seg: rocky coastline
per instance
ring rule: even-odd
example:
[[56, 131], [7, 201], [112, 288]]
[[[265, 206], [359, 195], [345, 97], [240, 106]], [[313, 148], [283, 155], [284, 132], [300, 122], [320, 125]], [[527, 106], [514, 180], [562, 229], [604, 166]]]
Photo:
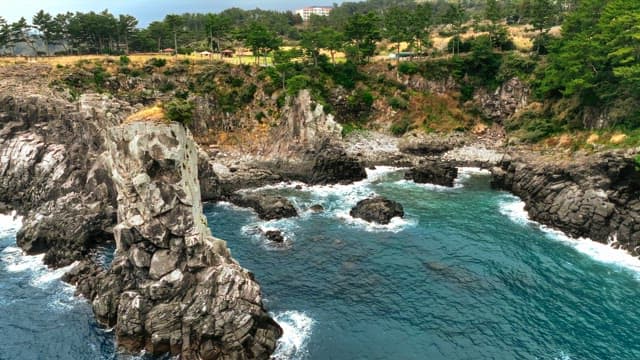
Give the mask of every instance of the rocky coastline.
[[508, 191], [520, 197], [526, 204], [525, 208], [533, 220], [562, 231], [576, 238], [583, 237], [624, 249], [636, 256], [640, 256], [640, 173], [634, 159], [636, 151], [609, 151], [592, 155], [577, 155], [573, 159], [563, 160], [554, 159], [549, 156], [537, 156], [529, 154], [515, 153], [506, 156], [496, 167], [492, 168], [492, 184], [495, 188]]
[[[258, 197], [237, 191], [287, 181], [300, 181], [311, 185], [349, 183], [366, 178], [365, 167], [384, 165], [408, 167], [408, 179], [452, 186], [459, 166], [474, 166], [492, 170], [492, 187], [519, 195], [532, 219], [576, 237], [585, 237], [627, 250], [635, 256], [640, 256], [640, 173], [634, 158], [638, 151], [608, 151], [589, 155], [555, 156], [504, 146], [504, 135], [497, 126], [486, 133], [443, 136], [413, 132], [398, 138], [371, 132], [341, 138], [339, 125], [318, 106], [312, 106], [308, 92], [302, 92], [288, 107], [276, 132], [280, 136], [268, 152], [247, 156], [198, 148], [189, 131], [179, 124], [126, 123], [125, 118], [141, 108], [104, 95], [83, 93], [78, 99], [50, 89], [46, 81], [47, 68], [35, 68], [16, 76], [0, 68], [0, 213], [15, 210], [24, 217], [24, 224], [17, 236], [18, 245], [28, 254], [45, 254], [44, 262], [54, 268], [78, 263], [65, 277], [91, 304], [100, 323], [114, 329], [119, 346], [133, 352], [145, 350], [153, 354], [172, 353], [186, 359], [268, 359], [282, 333], [263, 305], [258, 282], [231, 257], [224, 241], [213, 237], [202, 215], [202, 201], [230, 201], [256, 210], [265, 220], [297, 215], [295, 207], [284, 199]], [[117, 251], [111, 267], [105, 270], [90, 259], [91, 249], [105, 242], [115, 242]], [[283, 242], [282, 234], [270, 234], [273, 242]], [[400, 214], [397, 208], [390, 217]]]

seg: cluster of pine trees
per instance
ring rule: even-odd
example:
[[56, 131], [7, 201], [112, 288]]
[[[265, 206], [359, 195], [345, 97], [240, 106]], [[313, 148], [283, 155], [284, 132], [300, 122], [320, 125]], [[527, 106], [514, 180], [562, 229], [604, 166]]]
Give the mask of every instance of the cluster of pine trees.
[[279, 41], [298, 41], [330, 37], [335, 44], [336, 34], [325, 33], [330, 29], [340, 33], [344, 43], [351, 41], [356, 44], [356, 57], [366, 57], [373, 42], [385, 38], [394, 41], [409, 41], [418, 51], [429, 44], [428, 35], [433, 26], [450, 24], [458, 33], [463, 24], [472, 19], [478, 21], [488, 19], [497, 23], [506, 20], [513, 23], [555, 24], [562, 20], [560, 14], [573, 8], [573, 0], [439, 0], [432, 2], [417, 2], [413, 0], [371, 0], [360, 2], [347, 2], [335, 6], [329, 17], [313, 17], [308, 24], [303, 24], [302, 19], [291, 11], [283, 12], [256, 9], [250, 10], [231, 8], [219, 13], [168, 15], [162, 20], [152, 22], [145, 28], [138, 27], [138, 21], [134, 16], [125, 14], [116, 16], [105, 10], [101, 12], [51, 14], [41, 11], [34, 15], [30, 23], [24, 18], [9, 24], [0, 15], [0, 48], [7, 54], [16, 54], [17, 45], [24, 45], [34, 53], [50, 55], [55, 52], [79, 54], [92, 53], [114, 54], [131, 52], [148, 52], [171, 48], [184, 52], [208, 50], [212, 51], [244, 45], [255, 50], [256, 38], [268, 38], [263, 43], [275, 44]]

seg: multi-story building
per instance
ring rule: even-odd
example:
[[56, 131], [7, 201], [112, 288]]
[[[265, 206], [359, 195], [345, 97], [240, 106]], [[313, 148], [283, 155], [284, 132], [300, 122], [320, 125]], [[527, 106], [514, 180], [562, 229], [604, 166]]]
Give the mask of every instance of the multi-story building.
[[333, 8], [329, 6], [311, 6], [296, 10], [296, 14], [300, 15], [303, 20], [304, 21], [308, 21], [311, 16], [311, 15], [324, 16], [328, 16], [332, 10]]

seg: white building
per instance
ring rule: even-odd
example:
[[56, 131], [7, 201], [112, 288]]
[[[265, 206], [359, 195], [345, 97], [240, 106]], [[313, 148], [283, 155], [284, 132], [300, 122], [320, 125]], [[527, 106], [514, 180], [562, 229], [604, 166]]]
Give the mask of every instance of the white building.
[[296, 10], [296, 14], [300, 15], [303, 20], [304, 21], [308, 21], [311, 16], [311, 15], [324, 16], [328, 16], [332, 10], [333, 8], [329, 6], [309, 6], [311, 7], [307, 7], [300, 9]]

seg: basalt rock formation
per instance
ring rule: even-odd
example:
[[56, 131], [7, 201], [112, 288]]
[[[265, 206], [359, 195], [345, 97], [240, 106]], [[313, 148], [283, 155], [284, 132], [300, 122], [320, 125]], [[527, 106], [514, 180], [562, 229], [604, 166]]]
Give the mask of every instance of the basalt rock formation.
[[[114, 327], [119, 346], [132, 351], [145, 349], [154, 354], [170, 352], [186, 359], [268, 359], [282, 331], [264, 310], [259, 287], [252, 274], [242, 268], [232, 259], [224, 242], [212, 237], [203, 215], [198, 171], [208, 181], [202, 186], [206, 197], [219, 197], [219, 179], [204, 156], [198, 152], [190, 134], [179, 124], [134, 123], [122, 125], [123, 119], [137, 109], [101, 94], [83, 94], [77, 100], [49, 87], [47, 75], [50, 70], [48, 66], [0, 67], [0, 203], [3, 208], [14, 209], [24, 216], [23, 227], [17, 235], [17, 243], [29, 254], [45, 254], [45, 263], [57, 267], [80, 261], [64, 278], [89, 300], [100, 323]], [[91, 260], [91, 249], [101, 243], [116, 241], [117, 253], [110, 268], [105, 270]]]
[[260, 218], [266, 220], [270, 220], [294, 217], [298, 215], [297, 210], [289, 200], [280, 196], [273, 196], [257, 194], [242, 194], [234, 194], [229, 197], [229, 200], [235, 205], [254, 209]]
[[250, 273], [242, 268], [232, 259], [224, 241], [212, 237], [203, 214], [197, 177], [198, 157], [195, 143], [181, 124], [133, 123], [112, 128], [108, 136], [108, 160], [118, 197], [118, 223], [114, 228], [116, 253], [111, 269], [95, 278], [83, 276], [93, 269], [80, 267], [69, 279], [78, 283], [92, 304], [99, 321], [114, 328], [119, 345], [131, 351], [145, 350], [154, 354], [171, 353], [185, 359], [267, 359], [275, 348], [275, 341], [282, 333], [280, 327], [268, 316], [262, 304], [260, 289]]
[[505, 158], [498, 167], [492, 168], [493, 178], [492, 185], [497, 188], [507, 190], [522, 198], [532, 219], [561, 230], [575, 237], [587, 237], [603, 243], [611, 242], [615, 245], [627, 250], [636, 256], [640, 255], [640, 174], [631, 153], [609, 152], [596, 155], [579, 157], [569, 162], [563, 162], [540, 158], [530, 158], [518, 156]]
[[411, 169], [405, 173], [405, 179], [412, 180], [417, 183], [427, 183], [449, 187], [453, 187], [458, 174], [458, 168], [449, 163], [433, 161]]
[[116, 198], [111, 177], [104, 169], [104, 159], [101, 155], [104, 145], [104, 134], [106, 129], [119, 123], [122, 117], [132, 111], [129, 105], [92, 93], [83, 95], [73, 104], [62, 95], [51, 90], [46, 83], [48, 67], [35, 65], [27, 67], [0, 67], [0, 200], [24, 215], [23, 226], [17, 236], [18, 244], [29, 254], [45, 253], [45, 263], [54, 266], [64, 266], [86, 256], [90, 248], [96, 244], [112, 238], [111, 232], [116, 216]]
[[358, 202], [350, 211], [350, 215], [355, 218], [359, 218], [369, 222], [373, 222], [384, 225], [389, 224], [392, 218], [397, 217], [404, 217], [404, 211], [402, 205], [395, 201], [387, 199], [383, 197], [374, 197], [376, 198], [365, 199]]

